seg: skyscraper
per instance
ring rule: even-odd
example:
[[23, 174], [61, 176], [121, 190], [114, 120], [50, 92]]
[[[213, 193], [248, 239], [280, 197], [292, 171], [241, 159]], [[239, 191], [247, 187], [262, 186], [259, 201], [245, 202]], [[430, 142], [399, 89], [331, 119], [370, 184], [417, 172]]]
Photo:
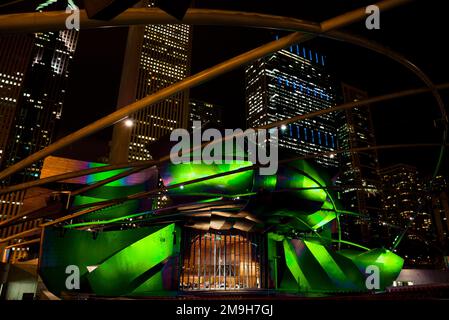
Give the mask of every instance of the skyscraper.
[[[118, 109], [179, 81], [190, 75], [191, 51], [191, 27], [187, 25], [150, 25], [130, 27], [129, 30], [118, 102]], [[151, 156], [146, 146], [177, 128], [188, 128], [188, 91], [177, 94], [161, 102], [141, 110], [129, 118], [128, 127], [122, 123], [117, 124], [114, 129], [111, 151], [111, 162], [124, 162], [130, 160], [149, 160]], [[143, 1], [140, 5], [154, 6], [154, 2]]]
[[[349, 210], [359, 213], [361, 217], [346, 216], [342, 217], [342, 230], [346, 237], [352, 237], [353, 241], [371, 242], [378, 234], [376, 228], [380, 207], [378, 190], [379, 186], [378, 163], [377, 150], [368, 150], [358, 151], [353, 149], [374, 147], [376, 143], [370, 107], [365, 107], [348, 109], [337, 113], [337, 130], [338, 144], [341, 150], [347, 150], [338, 155], [340, 172], [337, 184], [341, 187], [340, 198], [343, 206]], [[342, 101], [346, 103], [368, 99], [367, 93], [346, 84], [342, 84]]]
[[[30, 35], [4, 35], [0, 37], [0, 128], [0, 167], [6, 155], [6, 148], [10, 134], [14, 125], [14, 119], [23, 84], [24, 78], [30, 61], [33, 44], [33, 37]], [[17, 54], [18, 50], [22, 54]]]
[[[10, 135], [8, 146], [8, 157], [5, 164], [10, 165], [19, 161], [50, 144], [57, 122], [61, 119], [68, 78], [70, 74], [70, 66], [77, 43], [78, 35], [77, 30], [63, 30], [65, 31], [41, 33], [35, 34], [33, 49], [29, 70], [25, 78], [16, 110], [14, 127]], [[41, 162], [38, 162], [20, 173], [14, 180], [18, 182], [39, 177]]]
[[403, 239], [398, 248], [399, 252], [405, 259], [407, 265], [429, 264], [431, 258], [430, 254], [425, 252], [431, 249], [431, 243], [433, 238], [432, 219], [430, 215], [427, 211], [425, 200], [425, 191], [420, 177], [417, 168], [413, 166], [404, 164], [398, 164], [380, 170], [380, 174], [382, 181], [382, 215], [379, 222], [387, 229], [386, 235], [389, 236], [390, 243], [396, 241], [403, 230], [407, 230]]
[[222, 114], [223, 110], [222, 107], [217, 105], [198, 100], [190, 99], [189, 104], [189, 129], [192, 128], [194, 121], [201, 121], [203, 127], [207, 125], [212, 123], [216, 125], [222, 124]]
[[[63, 106], [67, 83], [70, 73], [70, 67], [76, 47], [78, 36], [78, 32], [74, 30], [64, 30], [57, 32], [38, 33], [33, 35], [13, 35], [0, 37], [0, 78], [1, 83], [0, 116], [2, 120], [0, 142], [0, 152], [3, 156], [1, 160], [2, 168], [13, 164], [25, 158], [35, 152], [48, 146], [52, 141], [56, 126], [62, 115]], [[25, 190], [0, 196], [0, 222], [9, 219], [19, 214], [26, 195]], [[3, 181], [3, 185], [18, 183], [39, 178], [42, 162], [37, 162], [28, 168]], [[0, 229], [0, 238], [15, 234], [34, 227], [39, 221], [26, 222], [13, 227]]]
[[[248, 65], [245, 70], [246, 80], [246, 93], [247, 123], [249, 127], [256, 127], [297, 116], [332, 107], [336, 102], [335, 86], [332, 77], [326, 67], [326, 58], [318, 53], [299, 45], [295, 45], [286, 50], [281, 50], [267, 57], [258, 60]], [[331, 152], [337, 149], [337, 140], [334, 113], [321, 116], [282, 126], [279, 133], [279, 146], [282, 151], [298, 155], [302, 155], [328, 152], [329, 154], [317, 157], [316, 162], [325, 167], [335, 168], [337, 164], [337, 159]]]
[[446, 261], [446, 268], [449, 268], [449, 195], [448, 184], [443, 176], [438, 176], [430, 181], [430, 191], [429, 195], [430, 199], [430, 209], [433, 215], [433, 220], [435, 228], [437, 246], [441, 249]]

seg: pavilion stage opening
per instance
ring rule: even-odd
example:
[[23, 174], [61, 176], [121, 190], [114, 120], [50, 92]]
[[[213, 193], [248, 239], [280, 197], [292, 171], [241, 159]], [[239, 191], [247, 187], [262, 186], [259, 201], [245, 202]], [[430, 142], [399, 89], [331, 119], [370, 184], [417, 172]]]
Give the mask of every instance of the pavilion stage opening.
[[185, 229], [182, 248], [183, 248], [181, 275], [180, 276], [180, 288], [185, 291], [202, 290], [254, 290], [264, 288], [265, 277], [264, 262], [264, 239], [262, 235], [252, 233], [236, 231], [202, 231], [191, 229]]

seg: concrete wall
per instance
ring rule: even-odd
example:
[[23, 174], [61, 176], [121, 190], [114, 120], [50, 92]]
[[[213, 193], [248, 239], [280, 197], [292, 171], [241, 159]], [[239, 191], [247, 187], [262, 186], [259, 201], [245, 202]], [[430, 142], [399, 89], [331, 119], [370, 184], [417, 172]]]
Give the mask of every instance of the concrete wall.
[[413, 282], [413, 285], [423, 285], [434, 284], [449, 283], [449, 270], [443, 270], [411, 269], [403, 269], [398, 277], [395, 281], [406, 282]]
[[28, 294], [28, 298], [35, 295], [36, 290], [37, 286], [37, 265], [33, 264], [10, 264], [9, 269], [7, 275], [7, 281], [3, 288], [4, 292], [4, 298], [7, 300], [22, 300], [24, 295], [24, 294]]

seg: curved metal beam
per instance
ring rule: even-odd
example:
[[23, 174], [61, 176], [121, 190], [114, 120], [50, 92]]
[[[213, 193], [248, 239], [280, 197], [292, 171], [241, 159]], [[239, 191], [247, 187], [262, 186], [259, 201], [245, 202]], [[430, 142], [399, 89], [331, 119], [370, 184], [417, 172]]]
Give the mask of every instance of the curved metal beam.
[[[232, 23], [235, 25], [257, 27], [267, 27], [271, 24], [275, 28], [281, 28], [292, 30], [299, 28], [313, 32], [316, 32], [317, 24], [289, 18], [285, 19], [280, 17], [260, 14], [244, 13], [226, 11], [194, 9], [189, 14], [186, 20], [192, 20], [191, 23], [202, 24], [211, 24], [211, 15], [218, 15], [219, 19], [215, 16], [212, 21], [217, 24], [227, 24]], [[404, 57], [391, 50], [363, 38], [350, 35], [337, 31], [332, 31], [327, 34], [321, 36], [343, 41], [358, 45], [387, 56], [398, 62], [416, 74], [429, 87], [437, 102], [447, 126], [447, 117], [442, 100], [437, 90], [438, 89], [422, 71]], [[147, 19], [150, 19], [154, 23], [172, 22], [179, 23], [163, 12], [157, 9], [132, 9], [111, 22], [114, 24], [127, 23], [138, 23], [144, 21], [148, 23]], [[360, 9], [330, 20], [321, 24], [327, 30], [338, 21], [344, 24], [343, 16], [360, 16]], [[439, 161], [435, 171], [435, 175], [440, 165], [442, 160], [447, 139], [447, 128], [446, 126]], [[60, 20], [64, 17], [64, 13], [44, 13], [54, 22]], [[396, 6], [400, 2], [389, 1], [385, 1], [378, 5], [384, 8]], [[152, 13], [151, 15], [141, 16], [142, 11], [148, 11]], [[0, 33], [2, 23], [9, 19], [3, 19], [0, 15]], [[13, 20], [18, 17], [16, 15], [7, 15]], [[96, 22], [94, 27], [104, 22]], [[35, 15], [35, 13], [27, 15]], [[401, 1], [404, 3], [408, 1]]]
[[[47, 226], [56, 224], [79, 217], [88, 213], [96, 212], [97, 211], [122, 202], [144, 198], [161, 191], [165, 191], [166, 189], [175, 188], [180, 185], [173, 185], [167, 188], [162, 188], [153, 190], [146, 192], [142, 192], [122, 198], [102, 201], [81, 206], [77, 209], [88, 209], [74, 213], [71, 213], [56, 220], [42, 225], [41, 226]], [[281, 160], [280, 164], [292, 162], [298, 160], [303, 160], [325, 155], [336, 154], [350, 151], [355, 152], [361, 152], [371, 150], [382, 150], [406, 148], [427, 147], [440, 147], [440, 144], [400, 144], [398, 145], [385, 145], [352, 149], [349, 150], [345, 149], [301, 156], [289, 159]], [[255, 169], [260, 167], [260, 165], [255, 165], [228, 172], [184, 182], [182, 185], [187, 185], [216, 178], [219, 177], [242, 172]], [[340, 213], [347, 214], [351, 214], [350, 212], [341, 210], [336, 210], [338, 219]], [[16, 217], [12, 219], [4, 221], [4, 223], [12, 222]], [[170, 208], [157, 209], [163, 211]]]
[[117, 110], [102, 118], [89, 124], [75, 132], [68, 135], [51, 144], [42, 150], [38, 151], [0, 172], [0, 181], [61, 149], [66, 147], [77, 141], [87, 137], [124, 119], [130, 115], [170, 97], [179, 92], [187, 90], [217, 77], [225, 73], [233, 70], [245, 64], [258, 59], [289, 46], [313, 37], [309, 35], [296, 32], [275, 41], [274, 41], [242, 54], [196, 74], [178, 82], [144, 98]]
[[[71, 210], [80, 210], [96, 206], [100, 209], [120, 203], [132, 200], [136, 200], [146, 198], [166, 190], [178, 188], [181, 186], [186, 186], [192, 184], [209, 180], [233, 174], [240, 173], [255, 169], [260, 167], [260, 165], [255, 165], [251, 166], [245, 167], [239, 169], [195, 179], [181, 183], [161, 188], [141, 192], [121, 198], [119, 198], [81, 205]], [[296, 157], [279, 161], [279, 164], [284, 164], [299, 160], [313, 159], [318, 156], [337, 154], [350, 151], [355, 152], [359, 152], [375, 150], [404, 149], [409, 148], [415, 148], [419, 147], [426, 148], [440, 147], [442, 144], [399, 144], [397, 145], [386, 145], [367, 147], [332, 151]], [[58, 222], [64, 221], [74, 218], [71, 216], [68, 218], [61, 217]], [[83, 215], [86, 213], [81, 213], [76, 216]], [[87, 213], [93, 212], [91, 210]]]
[[[114, 165], [110, 165], [71, 172], [44, 178], [42, 179], [31, 181], [0, 189], [0, 195], [12, 192], [18, 191], [51, 183], [103, 172], [119, 169], [140, 168], [147, 168], [159, 165], [168, 160], [169, 155], [158, 160], [140, 161], [129, 163], [125, 163]], [[373, 97], [355, 102], [351, 102], [325, 109], [315, 112], [290, 118], [290, 119], [283, 120], [264, 126], [259, 127], [254, 129], [264, 129], [277, 127], [302, 120], [312, 118], [320, 115], [357, 107], [363, 107], [385, 101], [431, 92], [431, 89], [425, 88], [419, 88], [417, 89], [411, 89], [395, 93], [388, 94], [381, 96]], [[449, 82], [441, 85], [435, 87], [440, 90], [449, 89]], [[425, 144], [416, 146], [420, 147], [422, 146], [443, 147], [446, 145], [438, 144]], [[402, 147], [405, 145], [397, 145], [397, 149]], [[330, 153], [337, 153], [341, 152], [337, 150]], [[317, 156], [316, 154], [312, 154], [311, 157]], [[353, 150], [343, 150], [346, 151], [355, 151]]]
[[[66, 173], [24, 183], [0, 189], [0, 195], [43, 185], [51, 183], [103, 172], [119, 169], [140, 168], [147, 168], [161, 164], [164, 160], [168, 160], [168, 156], [159, 160], [141, 161], [111, 165], [87, 169]], [[264, 129], [277, 127], [302, 120], [325, 114], [352, 108], [356, 106], [358, 107], [362, 107], [389, 100], [431, 92], [431, 90], [427, 88], [419, 88], [417, 89], [411, 89], [395, 93], [388, 94], [381, 96], [368, 98], [368, 99], [357, 101], [357, 103], [351, 102], [325, 109], [315, 112], [290, 118], [290, 119], [283, 120], [264, 126], [259, 127], [254, 129]], [[449, 83], [436, 86], [438, 90], [449, 89]]]
[[[112, 20], [106, 21], [88, 19], [85, 10], [80, 10], [80, 25], [81, 29], [88, 29], [137, 25], [178, 24], [201, 25], [214, 25], [219, 26], [228, 25], [244, 27], [271, 29], [294, 30], [315, 33], [321, 32], [321, 25], [317, 23], [286, 17], [255, 13], [248, 13], [236, 11], [201, 9], [189, 9], [185, 17], [182, 21], [176, 19], [158, 8], [131, 8]], [[57, 31], [65, 29], [66, 18], [70, 15], [63, 11], [40, 12], [0, 15], [0, 33], [29, 33], [34, 32]]]
[[[89, 19], [84, 9], [80, 11], [80, 29], [87, 29], [107, 27], [116, 27], [134, 25], [167, 24], [214, 25], [220, 26], [227, 25], [256, 28], [275, 29], [316, 33], [324, 32], [347, 25], [357, 20], [362, 16], [366, 16], [365, 6], [330, 19], [322, 23], [318, 23], [292, 18], [259, 13], [251, 13], [236, 11], [205, 9], [189, 9], [182, 21], [176, 19], [159, 8], [130, 8], [112, 20], [104, 21]], [[44, 11], [40, 12], [23, 13], [0, 15], [0, 33], [18, 33], [23, 32], [27, 33], [64, 30], [67, 18], [70, 14], [63, 11]], [[380, 10], [386, 11], [398, 6], [411, 2], [411, 0], [387, 0], [376, 3]]]
[[151, 160], [147, 161], [140, 161], [123, 163], [92, 168], [75, 171], [57, 175], [48, 177], [19, 184], [0, 189], [0, 195], [8, 193], [22, 190], [55, 182], [58, 182], [80, 177], [108, 171], [123, 169], [136, 168], [140, 167], [144, 168], [148, 168], [155, 164], [155, 161]]
[[445, 152], [448, 136], [448, 117], [444, 102], [438, 90], [440, 90], [423, 71], [404, 56], [382, 45], [359, 36], [353, 35], [339, 31], [332, 31], [323, 36], [327, 38], [342, 41], [356, 45], [378, 53], [387, 57], [399, 63], [412, 72], [421, 80], [425, 83], [426, 86], [430, 89], [431, 93], [435, 99], [441, 114], [444, 128], [443, 133], [442, 146], [437, 164], [433, 174], [434, 178], [437, 175], [443, 160]]
[[[300, 31], [314, 34], [327, 33], [320, 36], [364, 47], [388, 57], [403, 65], [418, 76], [432, 91], [445, 121], [447, 122], [447, 116], [443, 102], [431, 80], [419, 68], [404, 57], [396, 52], [372, 41], [353, 35], [338, 31], [332, 31], [331, 28], [346, 26], [345, 18], [349, 21], [355, 16], [357, 18], [363, 8], [356, 10], [328, 20], [320, 24], [313, 22], [292, 18], [256, 13], [248, 13], [233, 11], [202, 9], [190, 9], [182, 22], [174, 18], [158, 8], [133, 8], [126, 11], [115, 19], [108, 21], [89, 20], [85, 12], [81, 9], [81, 23], [82, 29], [143, 24], [180, 24], [203, 25], [228, 25], [244, 27]], [[31, 32], [65, 29], [65, 21], [68, 15], [63, 11], [57, 12], [43, 12], [0, 15], [0, 33], [8, 32]], [[387, 10], [410, 1], [402, 0], [400, 1], [385, 1], [377, 4], [381, 10]]]
[[[365, 107], [369, 105], [400, 98], [408, 97], [425, 93], [429, 93], [433, 92], [434, 88], [416, 88], [387, 94], [380, 96], [372, 97], [362, 100], [351, 102], [346, 103], [329, 108], [320, 110], [306, 114], [302, 115], [295, 116], [290, 118], [271, 123], [254, 129], [268, 129], [285, 125], [295, 122], [307, 119], [334, 112], [350, 109], [357, 107]], [[436, 90], [444, 90], [449, 89], [449, 83], [444, 83], [444, 84], [433, 86]]]
[[229, 60], [187, 78], [133, 103], [117, 110], [110, 114], [66, 136], [24, 159], [0, 172], [0, 180], [4, 179], [13, 174], [50, 155], [59, 150], [72, 144], [77, 141], [89, 136], [122, 120], [138, 111], [170, 97], [181, 91], [192, 88], [217, 77], [225, 73], [233, 70], [245, 64], [262, 57], [309, 38], [312, 37], [301, 33], [294, 33], [275, 41], [271, 42], [258, 48], [242, 54]]
[[[245, 53], [185, 79], [131, 104], [120, 109], [100, 119], [65, 137], [0, 172], [0, 180], [4, 179], [21, 170], [63, 148], [73, 143], [113, 124], [142, 109], [165, 99], [181, 91], [187, 90], [235, 69], [245, 64], [299, 42], [313, 38], [313, 35], [296, 32], [292, 34]], [[323, 22], [327, 29], [336, 28], [365, 18], [366, 14], [362, 7], [360, 8], [328, 20]], [[385, 0], [376, 4], [385, 10], [408, 2], [411, 0]]]
[[[81, 25], [83, 29], [142, 24], [181, 24], [204, 25], [228, 25], [244, 27], [275, 29], [298, 31], [316, 34], [327, 33], [321, 36], [358, 45], [388, 57], [403, 65], [418, 76], [431, 90], [441, 112], [444, 126], [443, 139], [443, 145], [447, 143], [448, 127], [448, 117], [441, 97], [431, 80], [415, 65], [401, 55], [383, 46], [363, 38], [337, 31], [330, 31], [336, 27], [342, 27], [354, 18], [356, 19], [363, 12], [363, 8], [358, 9], [328, 20], [320, 24], [302, 20], [265, 14], [218, 10], [202, 9], [190, 9], [182, 22], [174, 18], [158, 8], [132, 8], [110, 21], [89, 20], [84, 10], [80, 12]], [[46, 12], [13, 14], [0, 16], [0, 32], [29, 32], [59, 30], [64, 28], [68, 14], [63, 11], [58, 12]], [[387, 10], [399, 5], [409, 2], [409, 0], [402, 0], [398, 1], [384, 1], [377, 4], [381, 10]], [[434, 174], [435, 176], [443, 160], [445, 148], [442, 148]]]
[[[248, 13], [233, 11], [202, 9], [190, 9], [182, 22], [176, 19], [157, 8], [134, 8], [128, 10], [113, 20], [107, 21], [101, 21], [88, 19], [86, 13], [81, 9], [81, 24], [83, 29], [141, 24], [181, 24], [204, 25], [227, 25], [256, 28], [277, 29], [308, 32], [315, 34], [326, 33], [320, 36], [357, 45], [376, 52], [392, 59], [401, 64], [417, 75], [432, 91], [445, 121], [447, 121], [447, 116], [443, 102], [431, 80], [417, 66], [401, 55], [394, 51], [367, 39], [357, 36], [338, 31], [330, 30], [339, 23], [338, 28], [348, 24], [344, 20], [360, 14], [361, 8], [328, 20], [320, 24], [313, 22], [292, 18], [255, 13]], [[47, 12], [13, 14], [0, 16], [0, 32], [31, 32], [63, 29], [68, 14], [63, 11]], [[408, 0], [399, 1], [385, 1], [377, 4], [381, 10], [386, 10], [410, 1]]]

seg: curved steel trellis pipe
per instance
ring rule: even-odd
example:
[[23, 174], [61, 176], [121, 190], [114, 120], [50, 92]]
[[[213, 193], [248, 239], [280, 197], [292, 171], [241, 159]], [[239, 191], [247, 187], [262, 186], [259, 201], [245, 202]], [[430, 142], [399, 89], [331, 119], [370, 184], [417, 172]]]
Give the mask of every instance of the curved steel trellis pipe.
[[[138, 111], [150, 105], [154, 104], [179, 92], [201, 84], [224, 73], [237, 68], [244, 64], [265, 56], [296, 43], [312, 38], [314, 35], [295, 32], [295, 33], [257, 48], [185, 79], [156, 93], [125, 107], [118, 110], [63, 138], [6, 169], [0, 172], [0, 180], [5, 178], [27, 167], [33, 163], [72, 143], [90, 135], [113, 124]], [[341, 27], [362, 19], [366, 16], [364, 8], [360, 8], [325, 21], [320, 24], [320, 33], [324, 31], [329, 31], [335, 28]], [[411, 0], [385, 0], [375, 4], [381, 9], [386, 10], [401, 5]], [[4, 31], [5, 20], [14, 15], [0, 16], [0, 27], [3, 22], [3, 28], [0, 29]], [[15, 15], [9, 24], [20, 23]], [[44, 13], [48, 16], [56, 15], [65, 16], [60, 13]], [[26, 19], [30, 23], [30, 18]], [[262, 15], [255, 15], [258, 17]]]
[[[51, 222], [45, 223], [30, 231], [26, 231], [24, 234], [28, 235], [29, 232], [34, 232], [38, 229], [57, 224], [82, 216], [86, 214], [95, 212], [113, 205], [131, 200], [139, 199], [147, 197], [160, 191], [164, 191], [167, 189], [179, 187], [181, 185], [186, 185], [208, 180], [215, 178], [248, 170], [252, 170], [259, 166], [249, 166], [251, 167], [242, 168], [237, 170], [197, 179], [177, 185], [173, 185], [168, 187], [139, 193], [123, 198], [106, 201], [103, 201], [86, 205], [87, 209], [66, 215]], [[405, 144], [401, 145], [387, 145], [352, 149], [352, 151], [358, 152], [368, 150], [407, 148], [426, 147], [439, 147], [441, 144]], [[349, 150], [337, 150], [328, 152], [297, 157], [290, 159], [282, 160], [281, 163], [288, 163], [296, 160], [307, 159], [326, 154], [347, 152]], [[21, 236], [22, 234], [0, 239], [0, 243], [8, 241]], [[6, 224], [11, 221], [3, 221], [2, 224]], [[34, 236], [34, 233], [30, 234]]]
[[[0, 189], [0, 195], [18, 191], [55, 182], [62, 181], [83, 176], [119, 169], [138, 168], [147, 168], [159, 165], [165, 161], [169, 161], [169, 155], [158, 160], [139, 161], [114, 165], [110, 165], [71, 172], [44, 178]], [[430, 92], [430, 89], [426, 88], [420, 88], [418, 89], [412, 89], [377, 97], [373, 97], [355, 102], [346, 103], [341, 105], [332, 107], [327, 109], [320, 110], [316, 112], [298, 116], [276, 122], [269, 125], [263, 126], [255, 129], [260, 129], [278, 127], [284, 124], [287, 124], [329, 113], [355, 107], [361, 107], [388, 100]], [[438, 90], [449, 89], [449, 83], [436, 86]], [[443, 147], [448, 144], [432, 144], [429, 146], [439, 146]], [[392, 145], [400, 148], [405, 145]], [[312, 153], [311, 157], [318, 156]], [[344, 150], [353, 152], [355, 150]], [[338, 151], [334, 151], [331, 153], [338, 153]], [[420, 144], [418, 147], [425, 146]]]
[[[244, 27], [298, 31], [309, 33], [320, 33], [344, 26], [365, 16], [365, 7], [342, 14], [321, 23], [312, 22], [293, 18], [260, 13], [255, 13], [225, 10], [205, 9], [189, 9], [182, 21], [178, 20], [159, 8], [130, 8], [110, 21], [105, 21], [89, 19], [84, 9], [80, 11], [80, 29], [87, 29], [110, 27], [115, 27], [135, 25], [164, 24], [214, 25], [218, 26], [229, 25], [240, 27]], [[27, 33], [53, 31], [58, 31], [66, 28], [66, 20], [70, 14], [63, 11], [44, 11], [40, 12], [22, 13], [0, 15], [0, 33]], [[412, 0], [386, 0], [375, 3], [381, 10], [385, 11], [412, 2]]]
[[41, 150], [16, 163], [0, 172], [0, 181], [38, 161], [71, 144], [92, 134], [110, 126], [136, 112], [172, 96], [180, 91], [184, 91], [208, 81], [252, 61], [301, 41], [313, 37], [309, 35], [300, 33], [294, 33], [275, 41], [271, 42], [258, 48], [245, 53], [196, 74], [133, 103], [118, 110], [64, 137]]
[[2, 8], [16, 4], [22, 2], [27, 1], [25, 0], [13, 0], [9, 1], [5, 3], [0, 4], [0, 8]]
[[[428, 86], [431, 90], [433, 94], [436, 99], [442, 113], [444, 122], [446, 126], [445, 131], [443, 138], [443, 142], [438, 163], [436, 167], [434, 175], [438, 174], [437, 173], [444, 155], [447, 133], [447, 115], [446, 117], [444, 106], [437, 90], [437, 89], [426, 75], [418, 68], [407, 60], [401, 56], [387, 49], [369, 42], [369, 41], [364, 39], [351, 37], [351, 36], [340, 33], [338, 39], [345, 39], [346, 42], [356, 43], [367, 48], [383, 54], [399, 62], [404, 65], [420, 77]], [[357, 12], [352, 12], [345, 15], [332, 19], [322, 24], [321, 25], [321, 31], [325, 31], [329, 30], [340, 23], [345, 23], [345, 16], [349, 17], [353, 15], [357, 16]], [[339, 32], [335, 32], [334, 36]]]
[[[360, 45], [369, 49], [385, 55], [399, 62], [404, 65], [410, 70], [419, 76], [422, 81], [429, 87], [436, 100], [442, 114], [442, 119], [445, 126], [444, 130], [443, 141], [441, 148], [440, 156], [435, 171], [434, 175], [436, 175], [443, 159], [444, 155], [444, 151], [447, 146], [447, 116], [441, 96], [439, 94], [438, 89], [424, 73], [418, 68], [403, 57], [397, 54], [392, 51], [375, 44], [371, 43], [367, 39], [358, 38], [339, 32], [330, 32], [329, 34], [321, 35], [330, 38], [337, 38], [337, 40], [343, 40], [350, 43], [358, 43]], [[286, 24], [293, 23], [297, 24], [297, 27], [308, 28], [311, 33], [321, 33], [343, 25], [353, 18], [358, 16], [361, 9], [357, 10], [329, 20], [319, 25], [320, 29], [320, 32], [312, 31], [317, 26], [312, 24], [309, 25], [299, 22], [300, 20], [293, 19]], [[273, 22], [272, 27], [277, 24], [284, 25], [280, 21], [275, 19]], [[381, 9], [388, 8], [388, 5], [392, 5], [393, 1], [383, 1], [388, 4]], [[1, 27], [2, 23], [2, 17], [0, 17], [0, 34], [2, 31]], [[396, 3], [401, 3], [409, 2], [406, 0], [401, 1], [396, 1]], [[257, 26], [256, 22], [253, 27], [263, 27], [262, 24]], [[241, 26], [246, 26], [248, 25], [241, 24]], [[203, 19], [208, 20], [204, 16]], [[283, 29], [287, 29], [284, 26]]]
[[[254, 165], [230, 171], [196, 179], [162, 188], [155, 189], [150, 191], [142, 192], [118, 199], [108, 200], [82, 205], [74, 209], [78, 209], [92, 208], [82, 212], [77, 212], [48, 223], [46, 225], [52, 225], [72, 219], [76, 217], [102, 209], [110, 206], [128, 201], [140, 199], [148, 197], [169, 189], [173, 189], [188, 185], [205, 181], [229, 175], [248, 171], [260, 167], [260, 165]], [[397, 148], [424, 147], [440, 147], [440, 144], [407, 144], [405, 145], [387, 145], [352, 149], [353, 151], [358, 152], [369, 150], [393, 149]], [[313, 158], [319, 155], [324, 155], [334, 153], [341, 153], [349, 151], [347, 150], [339, 150], [316, 154], [297, 157], [291, 159], [281, 160], [280, 164], [288, 163], [293, 161]]]
[[359, 36], [353, 35], [336, 30], [328, 32], [325, 36], [327, 38], [342, 41], [360, 46], [385, 56], [399, 63], [415, 74], [419, 78], [424, 82], [426, 86], [430, 89], [431, 93], [435, 99], [441, 115], [441, 119], [443, 122], [443, 132], [442, 145], [437, 163], [433, 175], [434, 178], [438, 173], [444, 158], [449, 131], [448, 127], [449, 123], [446, 109], [438, 88], [424, 72], [418, 67], [405, 57], [398, 53], [382, 45]]

